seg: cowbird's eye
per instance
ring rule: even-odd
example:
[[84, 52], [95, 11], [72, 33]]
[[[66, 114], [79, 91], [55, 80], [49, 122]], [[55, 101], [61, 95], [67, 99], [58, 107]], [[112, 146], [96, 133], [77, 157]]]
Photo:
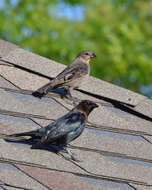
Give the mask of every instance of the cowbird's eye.
[[86, 52], [85, 55], [89, 55], [90, 54]]

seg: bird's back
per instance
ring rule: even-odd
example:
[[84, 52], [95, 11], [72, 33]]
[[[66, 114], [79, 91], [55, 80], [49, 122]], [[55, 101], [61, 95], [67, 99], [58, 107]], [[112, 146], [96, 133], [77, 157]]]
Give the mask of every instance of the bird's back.
[[58, 75], [57, 76], [52, 82], [58, 87], [66, 87], [66, 86], [73, 89], [76, 88], [78, 88], [85, 79], [89, 76], [90, 72], [90, 66], [89, 64], [82, 61], [78, 59], [75, 59], [69, 66]]
[[45, 128], [45, 134], [42, 136], [45, 136], [46, 143], [51, 143], [56, 141], [60, 139], [60, 140], [64, 140], [62, 138], [66, 139], [65, 140], [65, 144], [69, 143], [70, 142], [79, 136], [82, 132], [84, 128], [85, 124], [85, 116], [81, 113], [73, 111], [70, 112], [64, 116], [60, 118], [46, 127]]

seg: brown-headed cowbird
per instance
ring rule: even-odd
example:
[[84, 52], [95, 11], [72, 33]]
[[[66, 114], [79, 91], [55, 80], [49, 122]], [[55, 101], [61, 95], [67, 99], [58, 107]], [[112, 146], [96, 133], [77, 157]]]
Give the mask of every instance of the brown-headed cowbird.
[[60, 73], [50, 82], [40, 88], [33, 93], [33, 95], [38, 97], [40, 98], [44, 95], [45, 95], [51, 90], [57, 88], [64, 88], [67, 94], [71, 97], [72, 97], [70, 91], [71, 90], [72, 90], [79, 87], [84, 80], [89, 76], [90, 72], [90, 67], [89, 63], [91, 59], [96, 57], [96, 55], [90, 51], [85, 50], [85, 51], [80, 52], [72, 63]]
[[74, 140], [75, 139], [80, 136], [84, 129], [88, 116], [92, 110], [98, 106], [97, 104], [91, 101], [87, 100], [82, 100], [78, 105], [65, 115], [56, 120], [48, 125], [48, 126], [35, 130], [32, 131], [15, 134], [9, 135], [9, 137], [29, 136], [31, 137], [30, 140], [37, 140], [39, 141], [34, 144], [33, 144], [31, 148], [38, 148], [42, 145], [47, 144], [54, 144], [61, 147], [70, 155], [73, 160], [76, 160], [73, 155], [73, 153], [66, 149], [67, 144]]

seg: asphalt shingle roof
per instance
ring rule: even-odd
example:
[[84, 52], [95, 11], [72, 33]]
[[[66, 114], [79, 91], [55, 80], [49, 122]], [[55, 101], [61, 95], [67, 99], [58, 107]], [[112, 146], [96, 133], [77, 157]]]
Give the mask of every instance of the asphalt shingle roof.
[[72, 93], [76, 98], [93, 100], [99, 104], [99, 108], [92, 112], [85, 130], [81, 136], [70, 144], [69, 147], [77, 156], [82, 162], [76, 163], [54, 153], [47, 146], [46, 150], [32, 150], [28, 144], [22, 143], [8, 142], [3, 139], [5, 135], [39, 128], [44, 126], [53, 120], [65, 114], [73, 107], [69, 101], [58, 96], [50, 92], [47, 96], [41, 99], [36, 98], [31, 95], [32, 92], [47, 82], [65, 68], [66, 66], [27, 51], [6, 41], [0, 40], [0, 137], [0, 189], [14, 190], [15, 189], [29, 189], [36, 190], [51, 189], [55, 190], [62, 189], [69, 190], [67, 189], [77, 190], [82, 189], [95, 190], [99, 189], [106, 190], [148, 190], [152, 189], [152, 107], [152, 101], [144, 96], [95, 78], [91, 77], [80, 89], [76, 90]]

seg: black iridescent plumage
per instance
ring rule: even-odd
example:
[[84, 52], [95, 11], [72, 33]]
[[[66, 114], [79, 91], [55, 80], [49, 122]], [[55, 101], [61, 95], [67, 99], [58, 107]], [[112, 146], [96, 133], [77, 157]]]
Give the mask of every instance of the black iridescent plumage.
[[32, 145], [32, 148], [37, 148], [45, 144], [55, 144], [59, 146], [66, 147], [66, 145], [75, 139], [80, 136], [84, 129], [85, 125], [85, 123], [89, 114], [94, 108], [98, 107], [98, 105], [89, 100], [85, 100], [81, 102], [75, 108], [65, 115], [51, 123], [47, 126], [36, 130], [15, 134], [10, 135], [10, 137], [29, 136], [32, 138], [30, 139], [37, 140], [39, 141]]

